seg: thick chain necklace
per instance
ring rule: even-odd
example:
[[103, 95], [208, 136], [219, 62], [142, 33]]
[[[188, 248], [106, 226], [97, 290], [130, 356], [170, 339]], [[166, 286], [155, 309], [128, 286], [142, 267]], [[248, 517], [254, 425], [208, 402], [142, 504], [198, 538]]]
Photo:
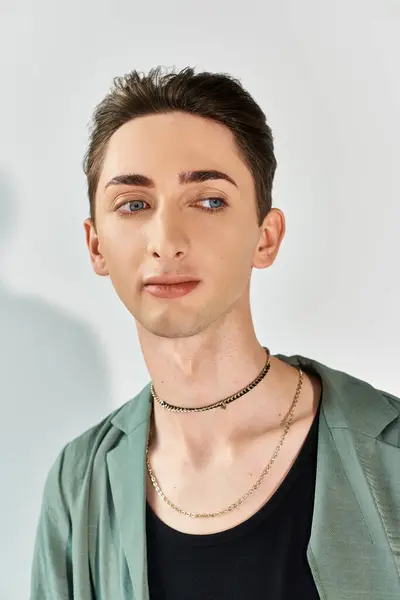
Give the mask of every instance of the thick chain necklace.
[[294, 413], [301, 391], [303, 380], [303, 371], [299, 367], [299, 381], [292, 404], [286, 416], [283, 421], [286, 422], [283, 434], [269, 462], [254, 485], [241, 497], [227, 508], [218, 512], [208, 513], [195, 513], [182, 510], [170, 501], [165, 495], [159, 485], [150, 464], [149, 455], [149, 447], [152, 435], [152, 414], [150, 417], [150, 423], [149, 434], [146, 447], [146, 460], [147, 470], [152, 483], [158, 494], [172, 509], [185, 516], [192, 518], [210, 518], [219, 517], [228, 514], [240, 506], [259, 488], [272, 466], [278, 454], [291, 425]]
[[178, 407], [170, 404], [159, 398], [154, 389], [151, 383], [151, 392], [154, 399], [164, 408], [169, 411], [182, 413], [197, 412], [201, 412], [220, 407], [226, 410], [226, 405], [232, 402], [251, 390], [263, 379], [270, 369], [270, 352], [267, 347], [263, 347], [267, 354], [266, 363], [259, 375], [247, 386], [233, 395], [218, 402], [202, 407]]

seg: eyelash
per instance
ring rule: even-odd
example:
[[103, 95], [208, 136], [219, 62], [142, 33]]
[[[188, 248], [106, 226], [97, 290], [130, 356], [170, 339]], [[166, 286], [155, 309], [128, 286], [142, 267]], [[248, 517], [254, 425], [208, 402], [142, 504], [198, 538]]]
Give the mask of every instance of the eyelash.
[[[208, 200], [217, 200], [223, 203], [222, 207], [212, 209], [210, 208], [198, 207], [203, 211], [209, 213], [216, 213], [224, 211], [228, 205], [224, 199], [216, 197], [207, 197], [198, 201], [201, 202]], [[131, 216], [141, 211], [139, 210], [128, 212], [123, 212], [119, 211], [121, 208], [134, 202], [146, 202], [143, 200], [131, 200], [119, 206], [118, 210], [119, 214], [123, 216]]]

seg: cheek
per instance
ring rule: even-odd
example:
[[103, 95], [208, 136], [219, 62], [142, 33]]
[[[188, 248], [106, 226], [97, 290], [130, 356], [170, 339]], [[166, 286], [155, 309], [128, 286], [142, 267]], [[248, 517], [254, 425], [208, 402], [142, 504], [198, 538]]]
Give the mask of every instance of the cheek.
[[109, 236], [105, 234], [102, 239], [100, 245], [101, 251], [106, 263], [111, 279], [116, 279], [120, 280], [125, 277], [131, 282], [139, 274], [141, 250], [140, 249], [132, 236], [127, 237], [121, 236]]
[[218, 243], [208, 254], [207, 261], [209, 265], [210, 271], [215, 273], [216, 281], [220, 281], [223, 286], [228, 287], [241, 287], [246, 284], [251, 274], [254, 251], [254, 245], [250, 245], [246, 240], [243, 244], [243, 236], [238, 235], [228, 243], [224, 239], [224, 243]]

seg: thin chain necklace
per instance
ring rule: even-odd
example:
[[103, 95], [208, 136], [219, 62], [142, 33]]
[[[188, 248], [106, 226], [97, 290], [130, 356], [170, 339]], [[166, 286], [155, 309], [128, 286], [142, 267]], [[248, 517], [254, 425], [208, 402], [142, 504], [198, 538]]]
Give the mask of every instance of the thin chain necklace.
[[221, 511], [210, 513], [194, 513], [180, 509], [169, 500], [162, 491], [155, 477], [150, 464], [149, 455], [149, 447], [152, 434], [152, 422], [153, 412], [150, 417], [150, 423], [149, 434], [146, 447], [146, 458], [147, 470], [152, 483], [158, 494], [170, 507], [182, 515], [194, 518], [212, 518], [222, 516], [231, 512], [245, 502], [260, 486], [273, 464], [278, 454], [291, 425], [294, 413], [301, 391], [303, 380], [303, 371], [299, 367], [299, 381], [292, 404], [284, 420], [286, 423], [284, 431], [280, 440], [268, 464], [254, 485], [241, 497], [227, 508]]
[[180, 407], [172, 405], [159, 398], [154, 389], [153, 384], [151, 384], [151, 392], [154, 399], [164, 408], [169, 411], [182, 413], [197, 412], [201, 412], [220, 407], [225, 410], [227, 405], [245, 394], [255, 387], [266, 375], [270, 369], [270, 352], [267, 347], [263, 347], [267, 354], [266, 363], [259, 375], [248, 385], [233, 395], [218, 402], [202, 407]]

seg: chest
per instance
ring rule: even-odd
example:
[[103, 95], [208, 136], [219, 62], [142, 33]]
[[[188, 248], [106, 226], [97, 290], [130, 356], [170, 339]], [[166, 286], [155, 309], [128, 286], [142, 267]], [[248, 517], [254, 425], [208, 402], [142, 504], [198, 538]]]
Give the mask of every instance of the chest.
[[[232, 528], [249, 519], [273, 498], [290, 473], [298, 459], [312, 424], [314, 415], [296, 423], [286, 436], [277, 454], [277, 447], [282, 437], [282, 431], [260, 440], [256, 447], [249, 449], [244, 459], [231, 464], [228, 468], [217, 466], [200, 473], [193, 472], [172, 461], [158, 460], [153, 461], [152, 467], [159, 489], [157, 490], [147, 474], [146, 481], [146, 495], [147, 501], [153, 512], [163, 523], [180, 532], [190, 534], [211, 534]], [[197, 514], [221, 513], [212, 517], [204, 518], [192, 518], [175, 509]], [[173, 509], [169, 503], [177, 507]]]

